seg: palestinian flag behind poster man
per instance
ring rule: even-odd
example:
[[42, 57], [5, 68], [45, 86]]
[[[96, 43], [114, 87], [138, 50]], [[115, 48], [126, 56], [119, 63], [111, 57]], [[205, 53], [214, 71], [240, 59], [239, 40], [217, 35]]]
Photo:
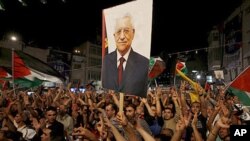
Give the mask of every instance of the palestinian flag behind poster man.
[[[188, 70], [186, 66], [185, 62], [181, 61], [177, 61], [176, 68], [177, 69], [182, 72], [182, 73], [186, 75], [188, 72]], [[178, 73], [177, 72], [177, 74], [178, 74]]]
[[104, 58], [104, 57], [108, 52], [108, 41], [106, 27], [105, 16], [103, 12], [102, 17], [102, 58]]
[[152, 57], [150, 58], [149, 67], [149, 79], [153, 79], [159, 76], [166, 68], [165, 62], [159, 57]]
[[238, 97], [241, 102], [246, 106], [250, 106], [250, 82], [249, 84], [250, 76], [250, 66], [248, 66], [245, 70], [234, 79], [228, 87], [227, 91], [230, 93], [231, 93]]
[[[15, 84], [19, 84], [22, 87], [32, 87], [40, 85], [45, 81], [60, 83], [62, 83], [65, 79], [60, 73], [45, 63], [40, 60], [33, 57], [20, 51], [13, 51], [14, 57], [14, 80]], [[12, 74], [12, 51], [9, 49], [4, 48], [0, 48], [0, 64], [7, 68], [6, 71], [11, 74]]]

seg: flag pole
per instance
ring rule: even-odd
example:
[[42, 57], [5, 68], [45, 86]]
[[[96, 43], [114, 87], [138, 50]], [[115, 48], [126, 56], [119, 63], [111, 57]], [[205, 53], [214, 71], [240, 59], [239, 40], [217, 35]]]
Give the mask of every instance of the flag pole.
[[13, 90], [15, 96], [15, 89], [14, 76], [14, 48], [12, 48], [12, 76]]
[[176, 73], [174, 76], [174, 81], [173, 79], [174, 83], [174, 87], [176, 87]]
[[156, 87], [158, 87], [158, 84], [156, 78], [154, 79]]

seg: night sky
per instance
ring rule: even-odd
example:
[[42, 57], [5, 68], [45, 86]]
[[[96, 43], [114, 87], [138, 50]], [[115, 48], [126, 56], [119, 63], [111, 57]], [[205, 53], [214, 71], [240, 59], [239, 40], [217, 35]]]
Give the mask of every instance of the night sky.
[[[19, 34], [23, 41], [27, 44], [34, 45], [40, 47], [46, 47], [50, 46], [60, 50], [71, 51], [71, 48], [81, 44], [86, 40], [95, 41], [98, 34], [101, 35], [101, 29], [102, 9], [103, 9], [130, 1], [128, 0], [47, 0], [47, 3], [43, 4], [39, 1], [46, 1], [44, 0], [24, 0], [28, 6], [22, 6], [18, 0], [0, 0], [3, 5], [4, 5], [5, 11], [0, 10], [0, 38], [3, 38], [6, 33], [14, 32]], [[199, 0], [185, 1], [187, 0], [172, 2], [161, 0], [153, 0], [153, 14], [152, 37], [152, 45], [151, 55], [154, 56], [158, 55], [163, 51], [166, 53], [171, 53], [207, 47], [207, 36], [213, 25], [219, 24], [228, 17], [241, 2], [241, 0]]]

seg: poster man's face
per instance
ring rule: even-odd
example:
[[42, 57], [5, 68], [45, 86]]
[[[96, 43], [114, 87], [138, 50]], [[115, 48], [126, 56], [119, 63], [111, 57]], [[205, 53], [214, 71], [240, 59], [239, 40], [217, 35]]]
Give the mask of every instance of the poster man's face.
[[132, 25], [131, 20], [129, 17], [127, 17], [117, 20], [116, 26], [115, 29], [114, 37], [115, 37], [116, 46], [121, 55], [124, 55], [129, 49], [131, 47], [132, 41], [134, 37], [134, 29]]

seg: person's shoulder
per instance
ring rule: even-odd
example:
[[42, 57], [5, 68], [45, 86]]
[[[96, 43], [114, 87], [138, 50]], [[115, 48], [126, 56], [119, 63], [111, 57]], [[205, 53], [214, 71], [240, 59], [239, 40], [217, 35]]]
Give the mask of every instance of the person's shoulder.
[[114, 52], [109, 53], [104, 56], [104, 59], [108, 59], [112, 58], [116, 56], [116, 51], [112, 51]]
[[133, 57], [134, 55], [133, 60], [136, 60], [142, 64], [146, 64], [145, 65], [149, 64], [149, 59], [146, 57], [134, 51], [133, 50], [133, 55], [134, 53]]
[[149, 62], [149, 59], [142, 55], [134, 51], [131, 52], [134, 54], [135, 57], [136, 55], [136, 59], [147, 63]]
[[111, 56], [116, 54], [116, 50], [114, 51], [113, 51], [109, 53], [108, 53], [104, 56]]
[[54, 125], [59, 126], [64, 126], [62, 123], [56, 120], [54, 121]]

